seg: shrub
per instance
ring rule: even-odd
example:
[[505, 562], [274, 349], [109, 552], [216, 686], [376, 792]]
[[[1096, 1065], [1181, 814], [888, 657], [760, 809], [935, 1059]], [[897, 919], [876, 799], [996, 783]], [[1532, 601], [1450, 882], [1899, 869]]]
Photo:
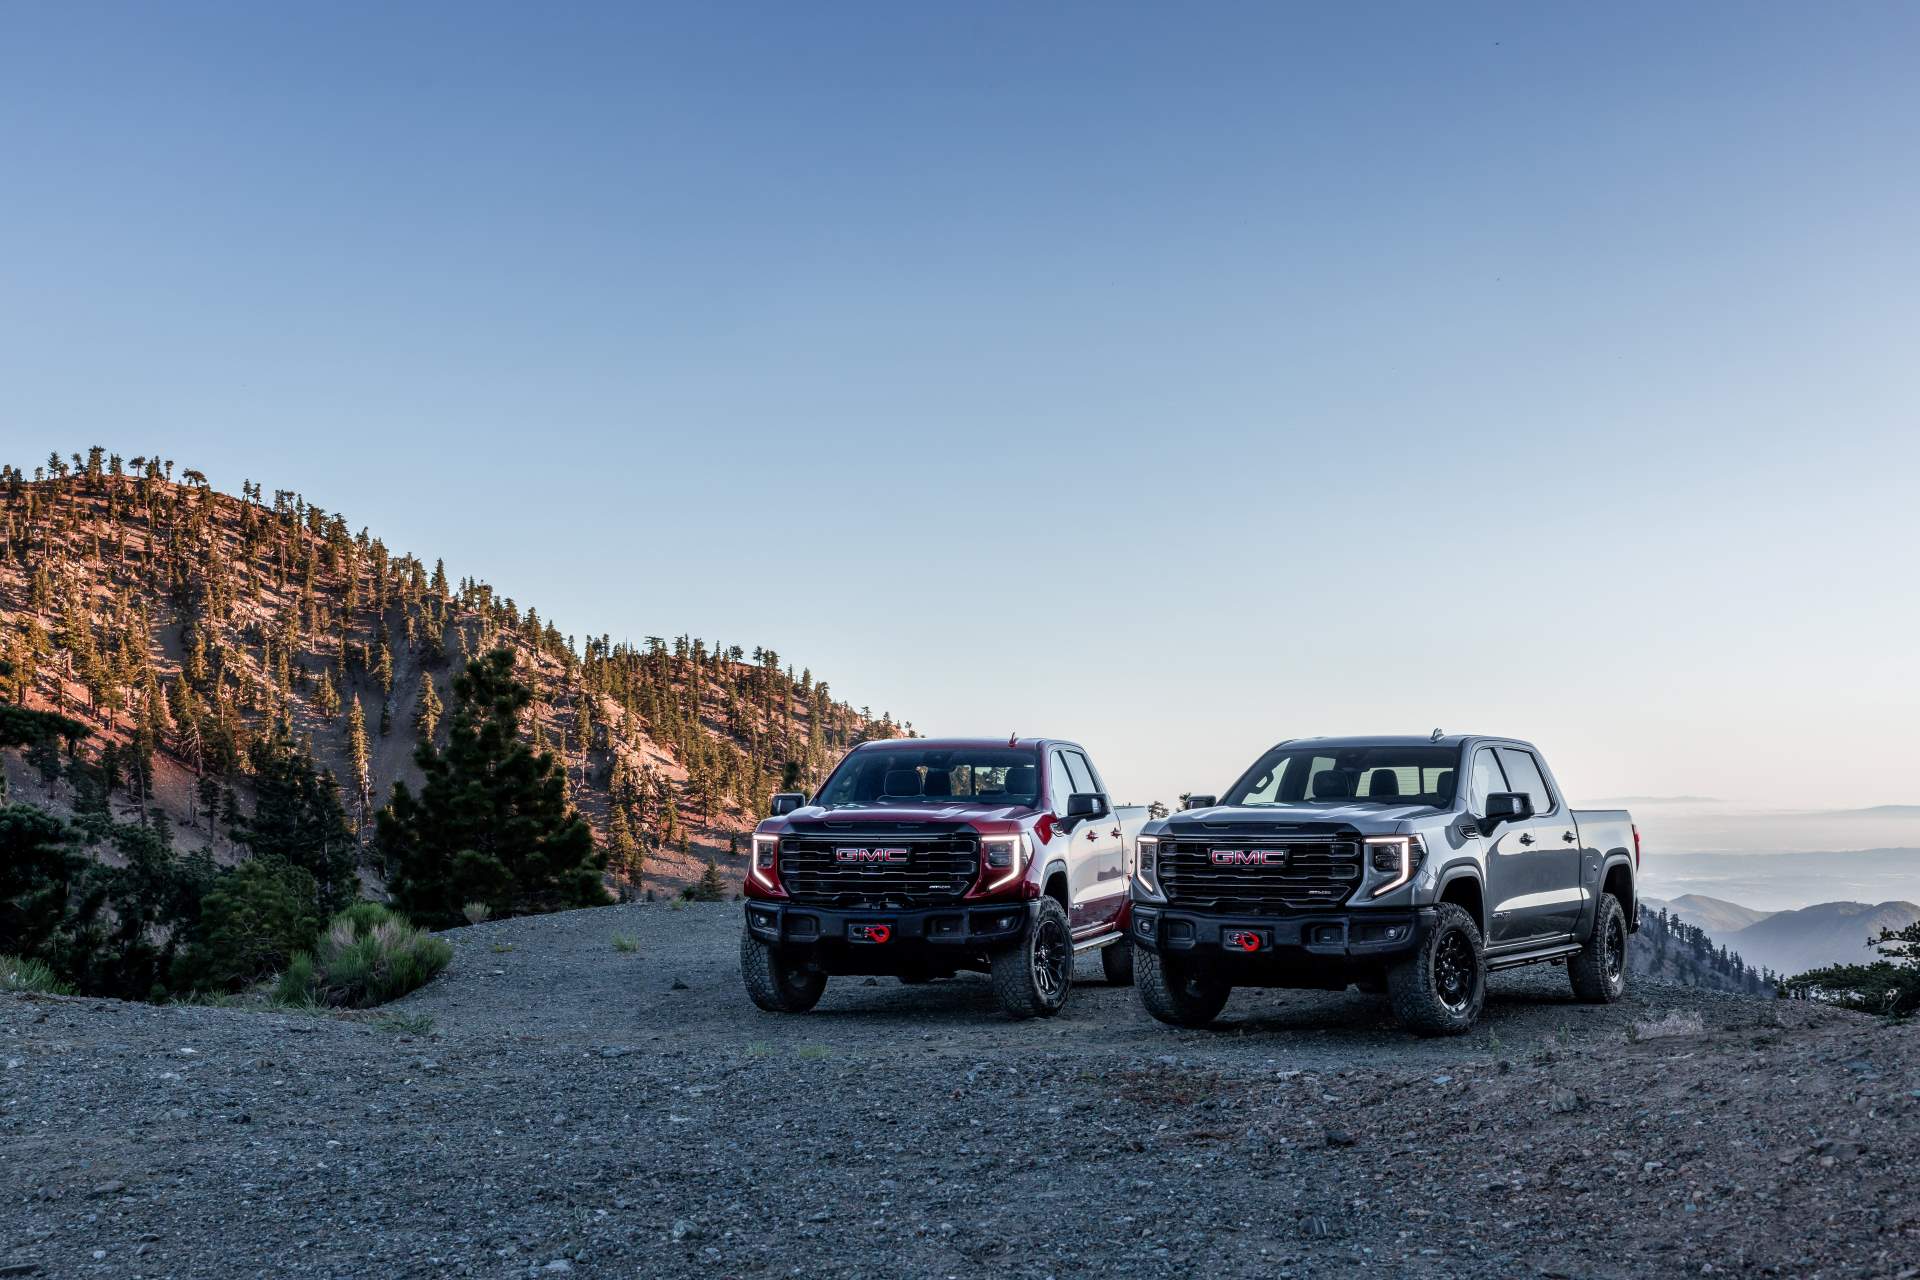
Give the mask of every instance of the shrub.
[[1869, 942], [1885, 957], [1868, 964], [1837, 965], [1815, 970], [1784, 980], [1780, 991], [1791, 998], [1818, 1000], [1853, 1009], [1893, 1017], [1910, 1017], [1920, 1012], [1920, 920], [1897, 931], [1886, 929]]
[[281, 978], [276, 995], [283, 1004], [365, 1008], [385, 1003], [420, 987], [437, 975], [451, 959], [453, 949], [444, 940], [431, 936], [380, 904], [360, 903], [336, 916], [311, 951], [296, 955]]
[[256, 857], [221, 875], [202, 902], [198, 936], [182, 961], [185, 984], [197, 990], [230, 990], [257, 981], [285, 968], [295, 953], [311, 947], [323, 921], [318, 908], [319, 890], [312, 873], [273, 858]]
[[11, 956], [0, 956], [0, 991], [42, 994], [69, 995], [75, 994], [74, 988], [69, 984], [60, 981], [49, 967], [40, 961]]
[[638, 951], [638, 940], [626, 934], [615, 934], [612, 938], [612, 946], [617, 952], [626, 953], [633, 953]]
[[683, 890], [683, 897], [690, 901], [713, 902], [726, 901], [726, 884], [714, 861], [709, 857], [700, 880], [696, 884], [688, 886]]
[[477, 925], [488, 919], [491, 913], [488, 904], [481, 902], [467, 902], [462, 909], [462, 914], [471, 925]]

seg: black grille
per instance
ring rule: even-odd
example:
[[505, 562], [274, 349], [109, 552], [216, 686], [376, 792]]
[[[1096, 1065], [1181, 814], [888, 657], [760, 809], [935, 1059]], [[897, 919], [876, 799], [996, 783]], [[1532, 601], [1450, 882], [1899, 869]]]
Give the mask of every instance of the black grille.
[[[1248, 910], [1293, 910], [1335, 906], [1345, 903], [1360, 883], [1363, 874], [1359, 840], [1319, 836], [1258, 839], [1236, 836], [1220, 838], [1184, 838], [1165, 842], [1159, 852], [1160, 882], [1170, 902]], [[1285, 851], [1285, 863], [1278, 865], [1222, 865], [1213, 860], [1215, 851]]]
[[[912, 835], [877, 833], [787, 836], [782, 838], [778, 855], [781, 881], [793, 901], [814, 905], [850, 907], [915, 907], [959, 901], [975, 883], [979, 870], [978, 840], [971, 834]], [[842, 861], [842, 850], [904, 850], [905, 861]]]

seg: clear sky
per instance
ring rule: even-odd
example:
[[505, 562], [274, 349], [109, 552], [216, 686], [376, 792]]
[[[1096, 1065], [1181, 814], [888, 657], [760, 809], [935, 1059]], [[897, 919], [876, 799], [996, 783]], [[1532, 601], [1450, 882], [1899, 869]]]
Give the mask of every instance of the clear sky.
[[1059, 734], [1084, 740], [1123, 799], [1219, 788], [1275, 738], [1352, 731], [1488, 730], [1540, 741], [1577, 800], [1632, 793], [1813, 806], [1920, 801], [1915, 411], [1920, 407], [1920, 7], [1892, 5], [851, 5], [59, 5], [0, 0], [0, 455], [23, 467], [93, 443], [301, 492], [406, 549], [485, 578], [578, 635], [694, 634], [778, 651], [927, 732]]

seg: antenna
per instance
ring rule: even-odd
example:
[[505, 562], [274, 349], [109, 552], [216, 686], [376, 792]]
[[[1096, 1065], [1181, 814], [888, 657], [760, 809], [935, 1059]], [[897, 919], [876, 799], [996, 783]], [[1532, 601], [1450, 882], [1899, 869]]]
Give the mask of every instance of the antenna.
[[1008, 745], [1009, 749], [1017, 745], [1018, 737], [1017, 731], [1009, 734]]
[[1442, 730], [1437, 727], [1432, 730], [1430, 737], [1430, 741], [1437, 742], [1442, 738], [1443, 734]]

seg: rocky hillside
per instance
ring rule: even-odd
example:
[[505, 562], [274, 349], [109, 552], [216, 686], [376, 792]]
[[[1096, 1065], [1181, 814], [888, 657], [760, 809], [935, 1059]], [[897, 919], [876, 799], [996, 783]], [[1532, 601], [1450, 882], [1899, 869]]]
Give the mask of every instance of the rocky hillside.
[[1634, 975], [1678, 986], [1751, 995], [1767, 995], [1774, 990], [1779, 975], [1770, 969], [1751, 963], [1739, 953], [1716, 941], [1709, 933], [1670, 910], [1668, 904], [1651, 900], [1642, 900], [1642, 926], [1629, 957]]
[[[467, 658], [502, 644], [515, 650], [538, 698], [524, 731], [564, 763], [572, 798], [609, 850], [617, 889], [675, 888], [698, 876], [710, 855], [737, 881], [741, 837], [786, 775], [813, 780], [851, 742], [904, 729], [834, 698], [826, 683], [767, 649], [655, 636], [636, 644], [560, 633], [532, 603], [505, 598], [477, 577], [451, 578], [443, 563], [400, 552], [295, 492], [246, 483], [239, 497], [213, 491], [200, 473], [157, 458], [123, 458], [98, 448], [32, 469], [0, 468], [0, 699], [73, 715], [93, 730], [87, 744], [121, 821], [166, 821], [182, 845], [234, 858], [228, 820], [249, 810], [248, 744], [282, 724], [338, 781], [349, 813], [365, 832], [397, 779], [416, 777], [411, 755], [422, 734], [441, 731], [455, 673]], [[75, 799], [56, 752], [4, 755], [5, 784], [13, 798], [60, 810]]]

